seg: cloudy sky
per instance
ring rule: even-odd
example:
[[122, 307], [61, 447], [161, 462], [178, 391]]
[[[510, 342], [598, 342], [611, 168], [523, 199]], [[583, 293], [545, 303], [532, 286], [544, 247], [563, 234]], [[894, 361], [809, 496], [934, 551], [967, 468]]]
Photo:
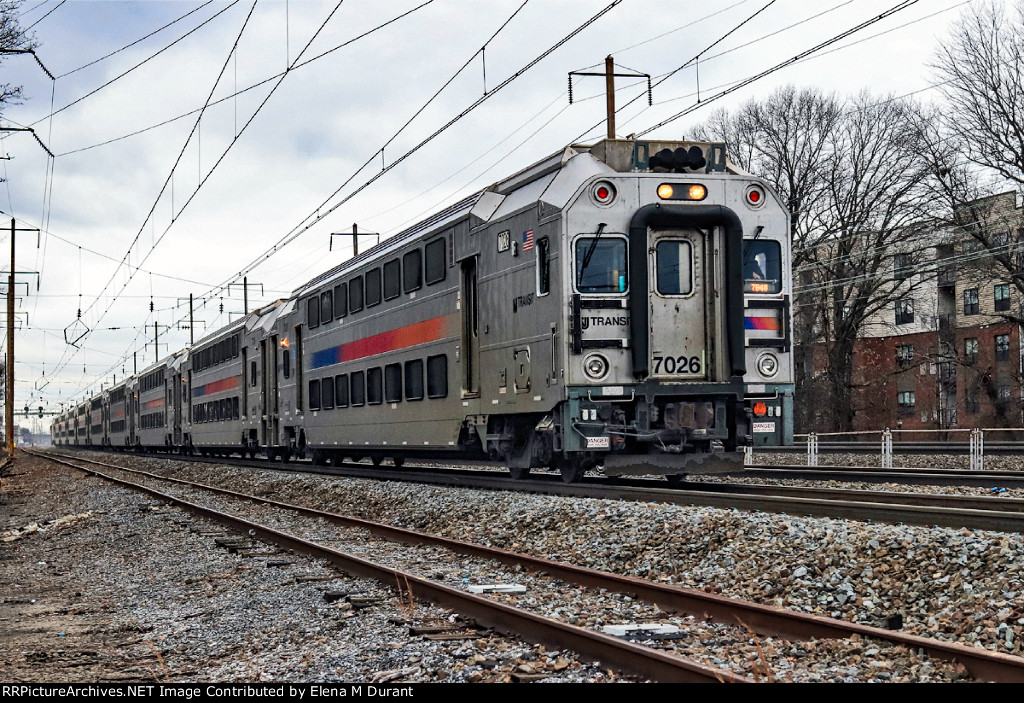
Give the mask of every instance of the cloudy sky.
[[[639, 98], [618, 115], [618, 136], [639, 133], [698, 104], [698, 86], [702, 107], [649, 133], [653, 138], [678, 139], [716, 107], [731, 107], [788, 83], [849, 95], [862, 90], [939, 101], [930, 62], [936, 46], [970, 1], [921, 0], [803, 60], [714, 101], [716, 94], [902, 4], [897, 0], [622, 0], [603, 13], [612, 0], [315, 0], [93, 2], [85, 0], [24, 0], [19, 21], [36, 33], [38, 57], [55, 81], [28, 55], [6, 57], [0, 82], [24, 85], [26, 100], [3, 111], [4, 127], [32, 127], [54, 159], [27, 132], [5, 132], [1, 155], [0, 224], [44, 230], [17, 234], [17, 270], [40, 272], [18, 276], [15, 406], [58, 410], [154, 360], [153, 324], [158, 323], [160, 356], [188, 345], [188, 295], [196, 296], [196, 339], [242, 313], [241, 274], [250, 280], [250, 307], [274, 300], [351, 255], [351, 243], [329, 235], [358, 228], [388, 237], [436, 210], [575, 141], [590, 141], [605, 134], [602, 79], [575, 78], [572, 105], [568, 104], [567, 73], [602, 70], [605, 55], [613, 54], [619, 71], [652, 74], [655, 105], [647, 107], [645, 80], [618, 78], [618, 105]], [[486, 100], [399, 164], [394, 162], [487, 95]], [[403, 130], [403, 126], [450, 80], [450, 84]], [[353, 196], [385, 167], [393, 168]], [[2, 252], [9, 252], [9, 233], [3, 233]], [[666, 78], [700, 53], [700, 60]]]

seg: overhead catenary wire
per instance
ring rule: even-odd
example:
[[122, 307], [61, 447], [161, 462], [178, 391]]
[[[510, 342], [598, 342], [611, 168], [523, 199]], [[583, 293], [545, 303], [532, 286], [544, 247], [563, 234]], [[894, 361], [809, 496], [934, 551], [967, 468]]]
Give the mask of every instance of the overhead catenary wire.
[[[277, 73], [237, 91], [237, 63], [236, 67], [236, 88], [234, 92], [210, 103], [208, 107], [213, 107], [229, 100], [236, 99], [242, 95], [282, 77], [286, 73], [296, 71], [309, 65], [404, 18], [432, 4], [436, 0], [426, 0], [420, 4], [352, 38], [302, 62], [297, 63], [288, 70]], [[160, 122], [111, 139], [59, 153], [58, 157], [74, 154], [101, 147], [136, 136], [167, 125], [195, 114], [203, 108], [199, 107]], [[237, 134], [237, 123], [234, 132]]]
[[563, 38], [547, 49], [485, 95], [481, 97], [420, 142], [337, 202], [324, 209], [326, 205], [341, 189], [336, 190], [323, 204], [304, 218], [302, 222], [242, 268], [230, 281], [250, 272], [258, 266], [375, 182], [422, 148], [485, 102], [494, 96], [542, 60], [606, 14], [623, 0], [615, 0], [611, 3]]
[[799, 60], [835, 43], [853, 34], [917, 3], [920, 0], [904, 0], [888, 10], [876, 16], [858, 24], [772, 67], [741, 81], [735, 85], [719, 92], [651, 126], [636, 133], [637, 138], [643, 136], [699, 109], [729, 94], [778, 71], [794, 63]]
[[[162, 31], [187, 18], [212, 3], [214, 0], [206, 0], [206, 1], [158, 28], [112, 52], [58, 75], [56, 78], [60, 79], [97, 64], [122, 52], [154, 36]], [[51, 113], [53, 108], [51, 105]]]
[[92, 96], [123, 78], [179, 43], [235, 6], [241, 0], [232, 0], [229, 4], [207, 19], [175, 40], [126, 70], [94, 89], [58, 109], [28, 124], [32, 127], [62, 112]]

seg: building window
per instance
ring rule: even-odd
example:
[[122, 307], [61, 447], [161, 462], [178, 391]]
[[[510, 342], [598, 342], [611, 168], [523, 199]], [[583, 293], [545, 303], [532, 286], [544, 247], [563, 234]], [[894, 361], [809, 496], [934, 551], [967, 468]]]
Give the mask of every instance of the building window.
[[906, 280], [910, 275], [910, 270], [913, 263], [910, 253], [899, 253], [894, 255], [894, 281], [901, 281]]
[[994, 286], [994, 307], [995, 311], [1008, 311], [1010, 308], [1010, 293], [1009, 284], [998, 284]]
[[896, 324], [898, 325], [914, 323], [914, 300], [908, 298], [896, 301], [895, 306]]
[[1011, 391], [1010, 386], [1006, 385], [1000, 385], [997, 389], [997, 396], [999, 400], [1007, 400], [1011, 398]]
[[996, 361], [1009, 361], [1009, 335], [995, 335], [995, 355]]
[[979, 346], [977, 338], [967, 338], [965, 340], [964, 363], [971, 365], [976, 364], [978, 359]]
[[912, 391], [904, 391], [898, 393], [898, 408], [900, 416], [908, 416], [914, 414], [915, 400], [915, 393]]
[[963, 296], [964, 304], [963, 311], [965, 315], [973, 315], [979, 313], [979, 292], [977, 288], [973, 288], [965, 290]]
[[977, 414], [980, 410], [980, 400], [976, 391], [968, 394], [965, 400], [965, 409], [968, 414]]
[[913, 345], [898, 345], [896, 349], [896, 356], [897, 364], [901, 367], [905, 367], [910, 365], [913, 363], [914, 351]]

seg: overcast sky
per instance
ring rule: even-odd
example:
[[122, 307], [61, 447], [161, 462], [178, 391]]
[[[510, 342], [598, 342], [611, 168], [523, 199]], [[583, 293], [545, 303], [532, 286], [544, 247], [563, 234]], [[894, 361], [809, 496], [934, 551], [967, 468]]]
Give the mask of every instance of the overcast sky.
[[[328, 235], [358, 227], [385, 237], [574, 141], [592, 141], [605, 133], [602, 79], [574, 78], [574, 105], [568, 102], [567, 72], [602, 70], [605, 56], [612, 53], [621, 72], [650, 73], [656, 82], [702, 52], [700, 60], [654, 87], [654, 107], [646, 106], [646, 81], [618, 78], [618, 105], [642, 97], [618, 116], [618, 137], [642, 131], [696, 104], [698, 84], [703, 107], [648, 134], [651, 138], [678, 139], [716, 107], [732, 107], [789, 83], [849, 95], [862, 90], [938, 101], [931, 63], [935, 47], [970, 2], [959, 0], [922, 0], [795, 65], [783, 69], [719, 100], [707, 102], [722, 89], [774, 66], [896, 6], [899, 0], [623, 0], [501, 90], [494, 90], [607, 7], [612, 0], [529, 0], [499, 33], [523, 0], [432, 0], [345, 0], [271, 0], [144, 2], [24, 0], [20, 22], [36, 33], [38, 58], [58, 80], [52, 82], [30, 56], [6, 57], [0, 81], [24, 85], [26, 100], [3, 111], [4, 127], [32, 127], [55, 160], [26, 132], [5, 133], [0, 224], [45, 230], [17, 234], [17, 270], [41, 272], [18, 277], [15, 407], [58, 409], [118, 379], [154, 361], [153, 322], [159, 323], [160, 357], [188, 345], [188, 295], [196, 296], [196, 339], [238, 317], [242, 310], [241, 271], [280, 240], [293, 240], [250, 272], [250, 308], [280, 297], [351, 255], [351, 243]], [[445, 132], [325, 217], [325, 212], [485, 95], [491, 96]], [[396, 138], [399, 129], [470, 59], [467, 68]], [[763, 11], [712, 48], [707, 48], [767, 5]], [[404, 17], [357, 40], [362, 34], [406, 13]], [[5, 261], [11, 234], [2, 234]], [[232, 93], [267, 81], [235, 98]]]

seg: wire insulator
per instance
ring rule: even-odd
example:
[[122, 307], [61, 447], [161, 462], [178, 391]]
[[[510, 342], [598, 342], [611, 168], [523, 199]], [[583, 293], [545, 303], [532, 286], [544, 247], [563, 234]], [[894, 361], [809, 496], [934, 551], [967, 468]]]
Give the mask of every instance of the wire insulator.
[[572, 78], [571, 73], [568, 77], [568, 85], [569, 105], [573, 104], [573, 97]]

